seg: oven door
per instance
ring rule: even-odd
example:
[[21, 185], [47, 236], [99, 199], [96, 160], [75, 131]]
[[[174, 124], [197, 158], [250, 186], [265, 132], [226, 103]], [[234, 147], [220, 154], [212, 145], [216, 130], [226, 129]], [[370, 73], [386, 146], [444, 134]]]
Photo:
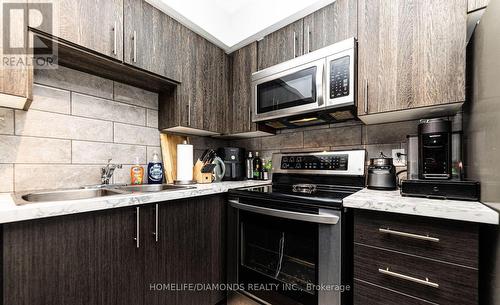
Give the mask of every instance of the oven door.
[[324, 70], [325, 60], [321, 59], [298, 67], [294, 67], [284, 70], [282, 66], [277, 70], [269, 67], [269, 74], [259, 79], [252, 82], [254, 106], [253, 117], [253, 121], [260, 121], [274, 119], [286, 116], [310, 112], [324, 106], [323, 99], [323, 92]]
[[[341, 287], [341, 211], [312, 208], [289, 208], [285, 210], [271, 201], [255, 203], [255, 199], [241, 198], [230, 200], [230, 230], [233, 234], [229, 246], [228, 280], [238, 283], [242, 294], [262, 304], [341, 305], [341, 293], [337, 288]], [[332, 289], [319, 289], [319, 284], [327, 286]], [[227, 303], [232, 305], [230, 295]]]

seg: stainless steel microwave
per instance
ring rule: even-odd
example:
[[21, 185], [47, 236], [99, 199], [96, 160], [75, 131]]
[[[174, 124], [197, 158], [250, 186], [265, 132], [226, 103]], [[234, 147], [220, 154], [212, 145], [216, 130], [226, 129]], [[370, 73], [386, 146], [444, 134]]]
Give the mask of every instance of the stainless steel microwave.
[[291, 117], [297, 118], [297, 115], [314, 113], [322, 111], [355, 106], [355, 84], [356, 42], [353, 37], [280, 64], [252, 73], [252, 88], [253, 108], [252, 121], [257, 122], [273, 121]]

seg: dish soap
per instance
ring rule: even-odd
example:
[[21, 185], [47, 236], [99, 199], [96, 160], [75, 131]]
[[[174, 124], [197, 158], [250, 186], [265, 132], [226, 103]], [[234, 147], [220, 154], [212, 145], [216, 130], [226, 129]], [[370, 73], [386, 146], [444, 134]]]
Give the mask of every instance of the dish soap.
[[143, 184], [144, 180], [144, 169], [139, 163], [139, 159], [137, 156], [135, 159], [135, 165], [131, 167], [131, 173], [130, 171], [131, 179], [131, 184], [136, 185], [138, 185]]
[[163, 182], [163, 167], [161, 162], [157, 153], [154, 153], [153, 158], [148, 164], [148, 184], [162, 184]]

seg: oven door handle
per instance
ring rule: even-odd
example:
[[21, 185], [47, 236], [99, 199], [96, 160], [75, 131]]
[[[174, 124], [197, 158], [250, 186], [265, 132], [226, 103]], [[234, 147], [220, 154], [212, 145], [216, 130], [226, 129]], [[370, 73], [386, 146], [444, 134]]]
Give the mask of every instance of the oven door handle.
[[297, 212], [281, 210], [273, 209], [264, 207], [245, 204], [240, 203], [235, 200], [229, 200], [229, 204], [234, 208], [260, 214], [282, 218], [322, 224], [336, 225], [339, 221], [339, 217], [335, 215], [319, 214], [313, 214]]

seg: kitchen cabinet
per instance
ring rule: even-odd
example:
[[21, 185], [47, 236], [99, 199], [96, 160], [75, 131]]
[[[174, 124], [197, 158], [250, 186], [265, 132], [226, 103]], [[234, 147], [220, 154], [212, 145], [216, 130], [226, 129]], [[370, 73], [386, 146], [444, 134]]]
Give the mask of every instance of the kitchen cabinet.
[[47, 3], [43, 1], [33, 0], [28, 0], [30, 10], [38, 11], [49, 20], [52, 18], [53, 22], [42, 22], [42, 24], [29, 24], [35, 29], [62, 39], [85, 48], [121, 61], [123, 58], [123, 0], [88, 0], [84, 1], [64, 0], [56, 0], [49, 2], [53, 5], [46, 5]]
[[[386, 121], [402, 120], [439, 114], [446, 111], [459, 109], [465, 98], [465, 84], [466, 20], [467, 4], [466, 0], [456, 1], [413, 0], [407, 1], [373, 0], [358, 0], [358, 114], [365, 123], [378, 123]], [[408, 112], [408, 108], [418, 110]]]
[[147, 2], [142, 0], [124, 0], [124, 60], [126, 63], [156, 74], [178, 81], [181, 76], [181, 69], [180, 69], [183, 47], [183, 37], [182, 25]]
[[260, 70], [294, 58], [303, 55], [303, 18], [274, 32], [266, 36], [258, 42], [258, 70]]
[[251, 77], [252, 73], [257, 71], [257, 41], [230, 54], [231, 68], [231, 73], [230, 77], [231, 81], [231, 88], [230, 97], [232, 105], [232, 120], [231, 133], [240, 133], [256, 131], [257, 127], [255, 123], [252, 123], [252, 94]]
[[174, 91], [160, 94], [159, 124], [161, 129], [172, 132], [178, 132], [197, 135], [214, 135], [228, 132], [229, 124], [228, 117], [230, 113], [229, 106], [229, 59], [224, 51], [190, 30], [184, 27], [181, 33], [182, 37], [183, 55], [180, 60], [181, 82]]
[[486, 7], [489, 4], [490, 0], [468, 0], [468, 7], [467, 11], [470, 12]]
[[422, 217], [391, 214], [376, 212], [354, 211], [354, 305], [365, 305], [369, 299], [371, 304], [452, 304], [478, 304], [479, 229], [477, 224], [435, 219]]
[[304, 18], [304, 54], [311, 52], [349, 38], [357, 36], [357, 0], [339, 0], [309, 15]]
[[223, 283], [225, 276], [224, 254], [225, 201], [223, 194], [135, 207], [131, 207], [24, 222], [3, 225], [2, 240], [3, 304], [15, 305], [26, 304], [34, 305], [93, 304], [105, 305], [118, 304], [199, 304], [214, 305], [224, 298], [223, 292], [215, 291], [168, 291], [152, 288], [154, 284], [213, 283]]
[[[27, 45], [24, 44], [24, 34], [27, 29], [22, 18], [14, 18], [10, 21], [9, 34], [5, 28], [6, 23], [0, 24], [0, 30], [4, 35], [9, 35], [9, 41], [13, 43], [13, 46], [23, 46], [24, 51], [20, 53], [10, 54], [14, 52], [8, 51], [8, 46], [4, 45], [0, 48], [0, 55], [3, 60], [0, 69], [0, 107], [4, 107], [20, 109], [27, 109], [31, 102], [32, 96], [33, 71], [31, 66], [27, 64], [18, 64], [19, 62], [28, 63], [29, 54]], [[4, 17], [4, 5], [7, 2], [3, 0], [0, 3], [0, 14]], [[27, 1], [16, 2], [15, 5], [27, 8]], [[9, 64], [5, 64], [6, 60], [10, 60]]]

